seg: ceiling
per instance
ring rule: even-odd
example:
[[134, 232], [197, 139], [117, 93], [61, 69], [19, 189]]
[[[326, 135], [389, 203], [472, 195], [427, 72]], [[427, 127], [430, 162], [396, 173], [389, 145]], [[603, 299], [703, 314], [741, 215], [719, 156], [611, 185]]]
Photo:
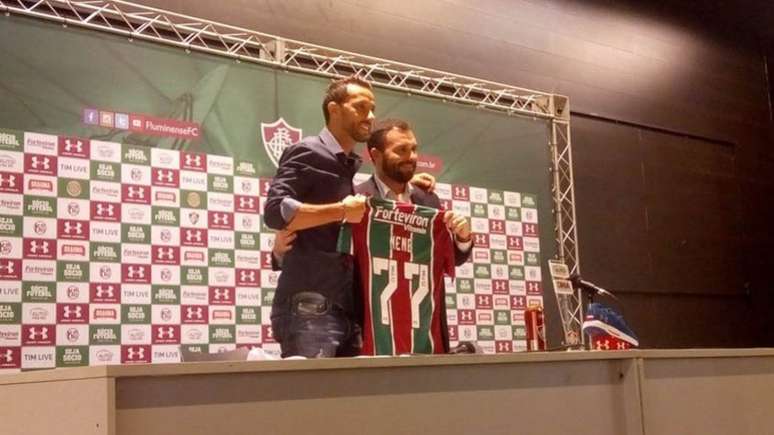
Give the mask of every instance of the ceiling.
[[662, 3], [665, 11], [673, 11], [685, 16], [692, 17], [701, 23], [712, 23], [714, 28], [720, 29], [730, 34], [748, 34], [763, 44], [771, 46], [774, 42], [774, 0], [669, 0]]

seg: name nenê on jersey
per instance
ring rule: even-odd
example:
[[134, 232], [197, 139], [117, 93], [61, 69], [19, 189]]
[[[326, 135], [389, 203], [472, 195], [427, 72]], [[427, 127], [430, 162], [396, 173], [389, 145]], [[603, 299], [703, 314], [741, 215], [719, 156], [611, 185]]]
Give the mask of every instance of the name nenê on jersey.
[[393, 224], [402, 224], [409, 232], [425, 234], [426, 233], [430, 223], [430, 218], [402, 211], [397, 208], [393, 209], [377, 208], [375, 210], [373, 220]]
[[392, 250], [411, 253], [413, 250], [412, 237], [403, 237], [392, 235], [390, 238], [390, 246]]

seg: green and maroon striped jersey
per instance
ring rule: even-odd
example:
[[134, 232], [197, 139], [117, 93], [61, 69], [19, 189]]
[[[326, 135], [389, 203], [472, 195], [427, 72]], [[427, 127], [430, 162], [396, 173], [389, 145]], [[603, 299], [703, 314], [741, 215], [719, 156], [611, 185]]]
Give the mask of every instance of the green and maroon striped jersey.
[[354, 254], [360, 271], [361, 290], [364, 302], [363, 355], [394, 355], [410, 353], [443, 353], [440, 316], [443, 309], [443, 274], [454, 275], [454, 256], [452, 236], [443, 221], [443, 210], [373, 198], [368, 198], [366, 212], [361, 223], [343, 226], [339, 238], [339, 251]]

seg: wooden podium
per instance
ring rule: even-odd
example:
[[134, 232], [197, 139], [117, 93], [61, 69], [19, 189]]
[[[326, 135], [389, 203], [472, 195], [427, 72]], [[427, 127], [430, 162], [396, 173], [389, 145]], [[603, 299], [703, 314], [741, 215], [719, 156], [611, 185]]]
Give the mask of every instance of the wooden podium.
[[542, 434], [604, 435], [653, 434], [761, 434], [774, 432], [774, 349], [537, 353], [278, 361], [205, 362], [155, 365], [85, 367], [0, 375], [0, 433], [5, 435], [174, 434]]

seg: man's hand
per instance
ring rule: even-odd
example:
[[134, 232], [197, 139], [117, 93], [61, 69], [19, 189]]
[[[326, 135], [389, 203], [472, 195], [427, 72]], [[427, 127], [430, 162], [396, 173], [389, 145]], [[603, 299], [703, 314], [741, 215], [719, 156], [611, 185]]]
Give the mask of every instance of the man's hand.
[[346, 222], [355, 223], [360, 222], [365, 211], [365, 205], [366, 197], [362, 195], [350, 195], [339, 201], [326, 204], [314, 204], [302, 203], [298, 209], [290, 222], [286, 225], [285, 230], [293, 232], [328, 224]]
[[453, 233], [457, 241], [464, 243], [471, 241], [471, 229], [470, 224], [465, 216], [455, 214], [453, 211], [446, 211], [444, 215], [444, 222], [449, 230]]
[[365, 212], [365, 206], [366, 196], [359, 194], [355, 195], [349, 195], [342, 200], [341, 202], [343, 206], [343, 212], [342, 221], [350, 223], [357, 223], [361, 221]]
[[296, 232], [285, 230], [281, 230], [276, 233], [272, 250], [272, 252], [276, 259], [281, 259], [286, 253], [292, 249], [293, 243], [297, 236]]
[[436, 181], [434, 176], [428, 173], [419, 173], [415, 174], [409, 182], [413, 185], [419, 188], [428, 192], [433, 192], [435, 187]]

